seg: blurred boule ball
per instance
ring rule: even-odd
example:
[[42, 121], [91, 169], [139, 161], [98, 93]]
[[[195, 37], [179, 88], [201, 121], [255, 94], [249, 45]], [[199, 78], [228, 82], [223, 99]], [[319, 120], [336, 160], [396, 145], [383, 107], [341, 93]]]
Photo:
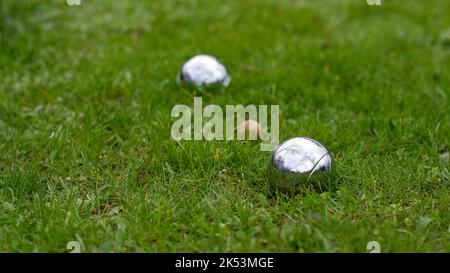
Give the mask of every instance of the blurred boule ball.
[[231, 80], [227, 70], [223, 64], [214, 57], [209, 55], [196, 55], [187, 61], [182, 67], [179, 73], [177, 78], [178, 82], [190, 85], [194, 85], [199, 87], [204, 86], [218, 86], [227, 87]]

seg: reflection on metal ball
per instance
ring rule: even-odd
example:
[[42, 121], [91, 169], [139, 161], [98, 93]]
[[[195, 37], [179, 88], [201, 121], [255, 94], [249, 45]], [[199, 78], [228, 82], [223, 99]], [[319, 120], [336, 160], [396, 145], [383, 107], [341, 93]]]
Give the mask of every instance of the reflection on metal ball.
[[190, 59], [182, 66], [181, 70], [178, 75], [177, 80], [178, 82], [197, 86], [220, 86], [227, 87], [231, 80], [227, 70], [223, 64], [214, 57], [209, 55], [196, 55]]
[[305, 186], [316, 186], [330, 178], [333, 173], [335, 167], [334, 158], [327, 148], [316, 140], [304, 137], [297, 137], [288, 140], [280, 144], [272, 153], [269, 164], [269, 180], [272, 185], [282, 190], [297, 190]]

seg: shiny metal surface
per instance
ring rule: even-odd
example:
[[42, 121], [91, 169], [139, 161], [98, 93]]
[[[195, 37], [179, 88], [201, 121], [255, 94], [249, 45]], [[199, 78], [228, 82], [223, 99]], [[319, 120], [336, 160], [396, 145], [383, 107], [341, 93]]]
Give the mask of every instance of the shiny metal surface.
[[179, 73], [177, 78], [178, 82], [182, 83], [191, 84], [197, 86], [210, 86], [217, 85], [227, 87], [232, 79], [229, 75], [227, 70], [223, 64], [214, 57], [209, 55], [196, 55], [187, 61], [182, 67]]
[[272, 185], [283, 190], [296, 190], [303, 186], [318, 185], [331, 177], [335, 167], [334, 159], [332, 155], [325, 146], [315, 140], [304, 137], [297, 137], [288, 140], [280, 144], [272, 153], [269, 164], [269, 180]]

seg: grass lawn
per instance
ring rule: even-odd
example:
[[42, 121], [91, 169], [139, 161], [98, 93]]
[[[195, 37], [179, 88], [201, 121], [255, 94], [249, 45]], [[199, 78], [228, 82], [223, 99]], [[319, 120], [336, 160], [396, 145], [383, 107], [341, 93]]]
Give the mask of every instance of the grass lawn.
[[[135, 1], [81, 0], [81, 6], [68, 6], [64, 0], [42, 1], [0, 0], [0, 252], [65, 252], [68, 241], [79, 241], [84, 252], [365, 252], [368, 241], [379, 241], [382, 252], [450, 252], [450, 162], [450, 4], [449, 0], [405, 1], [386, 0], [381, 7], [367, 5], [366, 0], [326, 1], [300, 0], [261, 0]], [[307, 191], [287, 196], [268, 187], [266, 171], [270, 152], [259, 152], [259, 142], [221, 141], [174, 141], [170, 137], [172, 107], [177, 104], [192, 105], [196, 91], [178, 86], [175, 76], [185, 60], [198, 53], [214, 54], [226, 65], [233, 79], [227, 90], [202, 93], [204, 104], [280, 105], [280, 141], [297, 136], [309, 136], [327, 145], [336, 157], [338, 176], [333, 186], [323, 192]]]

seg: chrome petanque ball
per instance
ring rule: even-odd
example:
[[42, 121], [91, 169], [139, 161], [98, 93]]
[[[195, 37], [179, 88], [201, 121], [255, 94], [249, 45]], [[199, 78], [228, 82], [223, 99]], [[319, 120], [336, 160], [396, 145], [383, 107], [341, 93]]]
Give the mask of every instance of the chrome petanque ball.
[[180, 83], [197, 86], [199, 87], [204, 86], [221, 86], [226, 87], [230, 84], [231, 78], [227, 70], [223, 64], [214, 57], [209, 55], [196, 55], [190, 59], [182, 66], [181, 70], [178, 75], [177, 80]]
[[326, 182], [333, 177], [335, 166], [334, 159], [332, 155], [324, 145], [314, 139], [303, 137], [297, 137], [285, 141], [278, 146], [272, 153], [270, 158], [268, 175], [270, 183], [275, 187], [284, 190], [291, 190], [295, 191], [304, 187], [315, 186], [321, 186], [321, 184]]

